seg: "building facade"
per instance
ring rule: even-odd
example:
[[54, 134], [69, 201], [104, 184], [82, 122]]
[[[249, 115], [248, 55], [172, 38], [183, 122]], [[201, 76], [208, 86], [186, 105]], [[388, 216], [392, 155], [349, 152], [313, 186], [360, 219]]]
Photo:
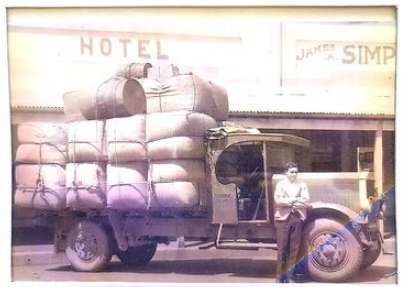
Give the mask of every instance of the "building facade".
[[8, 44], [12, 134], [14, 155], [17, 147], [16, 128], [18, 124], [27, 121], [64, 122], [63, 94], [69, 91], [99, 84], [130, 62], [150, 63], [154, 66], [176, 65], [181, 72], [191, 72], [225, 87], [228, 93], [230, 109], [229, 120], [247, 127], [254, 127], [264, 131], [281, 131], [295, 134], [311, 140], [310, 164], [304, 169], [308, 171], [354, 171], [365, 169], [374, 171], [376, 191], [381, 194], [395, 183], [395, 121], [396, 11], [392, 8], [285, 8], [281, 7], [199, 8], [113, 8], [37, 9], [10, 9], [8, 16]]

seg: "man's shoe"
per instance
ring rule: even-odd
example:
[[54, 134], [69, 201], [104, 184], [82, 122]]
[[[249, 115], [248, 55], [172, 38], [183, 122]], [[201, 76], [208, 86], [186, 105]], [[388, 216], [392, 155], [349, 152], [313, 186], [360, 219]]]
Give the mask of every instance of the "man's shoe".
[[276, 277], [275, 282], [276, 283], [287, 283], [286, 280], [287, 278], [284, 276], [280, 276], [282, 277]]
[[305, 275], [303, 274], [294, 274], [292, 278], [294, 283], [303, 283], [307, 281], [305, 280], [307, 280]]

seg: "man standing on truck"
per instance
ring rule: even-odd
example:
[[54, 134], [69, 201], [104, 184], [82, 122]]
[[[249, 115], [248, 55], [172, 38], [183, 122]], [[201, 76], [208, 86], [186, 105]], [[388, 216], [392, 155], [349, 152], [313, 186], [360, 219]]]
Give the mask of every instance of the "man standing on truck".
[[309, 201], [309, 194], [307, 186], [303, 181], [297, 179], [298, 167], [297, 163], [289, 162], [286, 166], [285, 172], [286, 178], [278, 182], [274, 194], [274, 198], [276, 209], [274, 217], [276, 230], [278, 249], [276, 275], [276, 282], [281, 283], [288, 283], [292, 282], [294, 268], [297, 263], [301, 243], [303, 223], [306, 217], [307, 202]]

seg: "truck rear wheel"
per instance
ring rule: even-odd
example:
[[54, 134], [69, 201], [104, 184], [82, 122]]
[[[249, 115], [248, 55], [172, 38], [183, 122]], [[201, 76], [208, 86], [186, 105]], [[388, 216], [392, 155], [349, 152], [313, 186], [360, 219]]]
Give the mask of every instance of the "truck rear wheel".
[[319, 218], [310, 223], [305, 227], [304, 232], [306, 251], [305, 259], [307, 274], [316, 281], [329, 282], [339, 282], [347, 280], [359, 271], [363, 257], [363, 252], [357, 239], [351, 231], [344, 225], [334, 220], [325, 218]]
[[112, 255], [112, 246], [111, 241], [105, 229], [99, 224], [89, 221], [83, 221], [74, 225], [69, 231], [67, 239], [67, 246], [65, 252], [72, 266], [76, 271], [89, 272], [94, 272], [101, 271], [110, 262]]
[[156, 252], [157, 248], [157, 244], [155, 243], [152, 243], [141, 246], [130, 247], [125, 251], [118, 250], [116, 254], [119, 259], [126, 265], [132, 267], [137, 267], [145, 265], [152, 259]]

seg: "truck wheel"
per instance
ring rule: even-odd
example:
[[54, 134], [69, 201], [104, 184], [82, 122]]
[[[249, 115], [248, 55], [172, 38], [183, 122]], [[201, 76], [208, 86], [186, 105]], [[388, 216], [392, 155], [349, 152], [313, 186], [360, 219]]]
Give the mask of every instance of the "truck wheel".
[[363, 257], [363, 253], [360, 245], [357, 239], [351, 231], [345, 226], [335, 220], [324, 218], [319, 218], [308, 224], [304, 230], [304, 234], [306, 250], [305, 260], [307, 272], [310, 277], [317, 281], [328, 282], [339, 282], [347, 280], [359, 271]]
[[95, 272], [100, 271], [110, 262], [112, 255], [112, 246], [111, 241], [107, 233], [102, 226], [96, 223], [88, 221], [83, 221], [74, 225], [69, 232], [67, 239], [66, 255], [75, 271], [90, 272]]
[[360, 269], [364, 269], [370, 266], [377, 260], [381, 253], [382, 248], [381, 243], [380, 241], [374, 241], [373, 244], [373, 246], [368, 249], [363, 251], [363, 258], [362, 263]]
[[116, 254], [117, 256], [125, 265], [133, 267], [137, 267], [145, 265], [152, 259], [156, 252], [157, 248], [157, 244], [155, 243], [149, 243], [151, 244], [144, 245], [142, 246], [130, 247], [125, 251], [118, 250]]

